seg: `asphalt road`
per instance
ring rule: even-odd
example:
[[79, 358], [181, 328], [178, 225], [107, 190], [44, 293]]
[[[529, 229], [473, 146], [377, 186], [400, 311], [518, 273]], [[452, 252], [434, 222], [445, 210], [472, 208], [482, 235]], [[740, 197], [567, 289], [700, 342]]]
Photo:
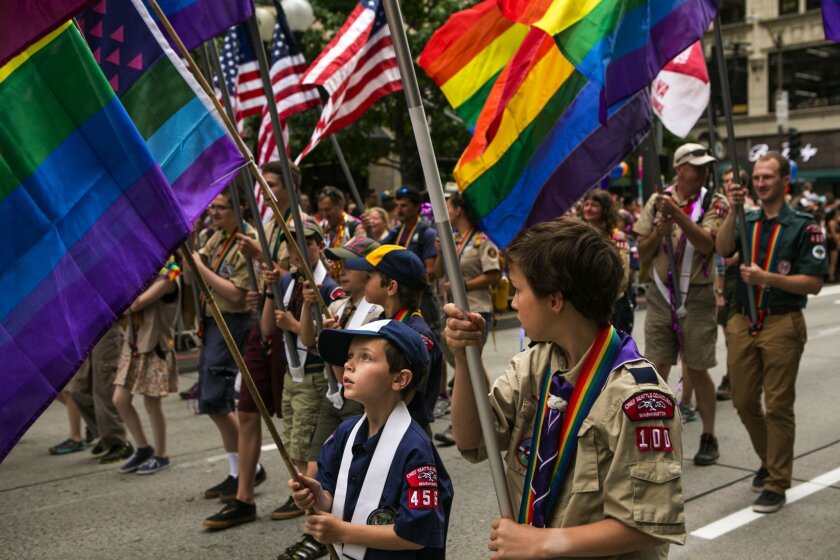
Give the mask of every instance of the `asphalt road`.
[[[202, 528], [201, 519], [218, 511], [222, 504], [202, 498], [203, 490], [225, 478], [228, 469], [217, 431], [208, 419], [194, 415], [189, 405], [174, 396], [165, 400], [172, 468], [152, 476], [120, 475], [115, 465], [99, 466], [87, 451], [53, 458], [46, 449], [66, 437], [66, 412], [57, 402], [38, 420], [0, 467], [0, 558], [199, 558], [203, 560], [242, 558], [273, 558], [300, 535], [301, 520], [271, 521], [268, 513], [287, 499], [286, 476], [278, 453], [270, 448], [262, 454], [269, 481], [257, 488], [258, 521], [214, 534]], [[806, 313], [809, 336], [797, 383], [797, 433], [794, 489], [789, 494], [791, 502], [775, 515], [753, 516], [747, 510], [756, 496], [750, 489], [750, 480], [759, 463], [730, 402], [719, 403], [717, 428], [721, 449], [720, 464], [702, 469], [688, 462], [684, 465], [683, 480], [689, 536], [685, 546], [671, 548], [671, 558], [840, 558], [840, 469], [840, 322], [840, 287], [833, 285], [811, 300]], [[490, 521], [497, 516], [496, 500], [486, 463], [475, 467], [463, 461], [453, 447], [440, 450], [454, 483], [456, 493], [449, 531], [448, 556], [462, 560], [486, 558], [486, 538]], [[517, 328], [497, 331], [495, 348], [491, 339], [484, 354], [491, 376], [498, 375], [520, 344]], [[684, 455], [690, 459], [697, 450], [700, 428], [698, 421], [684, 425]], [[644, 310], [637, 314], [636, 338], [643, 349]], [[189, 387], [195, 379], [194, 373], [181, 375], [181, 388]], [[719, 362], [726, 362], [722, 336], [717, 345]], [[721, 364], [711, 372], [717, 382], [725, 371]], [[446, 427], [446, 417], [433, 426], [440, 431]]]

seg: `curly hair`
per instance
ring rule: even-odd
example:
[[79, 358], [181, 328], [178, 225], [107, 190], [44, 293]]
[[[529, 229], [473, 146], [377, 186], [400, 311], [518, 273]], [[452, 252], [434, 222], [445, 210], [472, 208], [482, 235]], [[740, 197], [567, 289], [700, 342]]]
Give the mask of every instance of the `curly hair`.
[[608, 192], [600, 189], [593, 189], [586, 193], [582, 201], [592, 200], [600, 204], [603, 210], [602, 217], [606, 233], [611, 235], [613, 231], [618, 225], [619, 217], [617, 205]]

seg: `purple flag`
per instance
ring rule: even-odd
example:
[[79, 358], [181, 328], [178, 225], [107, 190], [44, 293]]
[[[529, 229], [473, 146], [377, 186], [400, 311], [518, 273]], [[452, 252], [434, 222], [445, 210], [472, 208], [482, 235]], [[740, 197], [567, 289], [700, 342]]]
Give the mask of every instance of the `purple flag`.
[[822, 0], [823, 21], [825, 38], [836, 42], [840, 42], [840, 1], [836, 0]]
[[[3, 33], [3, 39], [0, 43], [0, 66], [4, 65], [7, 61], [20, 52], [27, 46], [39, 39], [73, 16], [87, 5], [91, 0], [53, 0], [49, 2], [28, 2], [22, 1], [0, 2], [0, 22], [9, 23], [2, 25]], [[20, 25], [16, 22], [27, 22], [27, 25]]]
[[254, 13], [254, 5], [253, 0], [158, 0], [159, 5], [168, 18], [187, 48], [192, 50], [211, 38], [221, 34], [228, 28], [244, 21]]

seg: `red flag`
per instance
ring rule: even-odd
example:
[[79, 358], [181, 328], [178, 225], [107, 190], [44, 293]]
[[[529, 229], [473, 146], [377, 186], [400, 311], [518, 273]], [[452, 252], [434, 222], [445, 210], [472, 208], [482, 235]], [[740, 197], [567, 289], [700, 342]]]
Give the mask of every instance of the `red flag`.
[[707, 107], [710, 95], [709, 77], [701, 45], [699, 40], [665, 65], [653, 82], [651, 88], [651, 104], [654, 111], [667, 129], [677, 136], [686, 137]]
[[329, 97], [309, 143], [297, 158], [297, 163], [324, 138], [355, 121], [376, 101], [389, 93], [402, 89], [396, 58], [382, 5], [380, 0], [361, 0], [337, 34], [305, 73], [301, 83], [323, 86]]

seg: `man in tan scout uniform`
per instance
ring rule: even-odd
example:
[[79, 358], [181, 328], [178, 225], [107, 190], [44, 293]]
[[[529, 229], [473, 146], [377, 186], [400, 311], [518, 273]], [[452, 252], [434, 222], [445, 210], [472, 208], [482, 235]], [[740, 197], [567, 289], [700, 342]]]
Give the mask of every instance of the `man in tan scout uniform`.
[[[785, 503], [785, 491], [791, 484], [795, 430], [794, 406], [796, 377], [807, 334], [802, 310], [807, 302], [807, 294], [818, 294], [823, 284], [822, 276], [827, 273], [825, 237], [811, 215], [793, 210], [785, 204], [784, 195], [790, 180], [790, 163], [777, 152], [769, 152], [755, 163], [753, 174], [754, 188], [762, 208], [748, 212], [745, 217], [749, 246], [758, 253], [746, 255], [746, 264], [741, 264], [735, 297], [737, 310], [727, 325], [729, 371], [733, 402], [762, 463], [752, 482], [753, 490], [761, 493], [752, 507], [756, 512], [771, 513], [779, 510]], [[724, 220], [716, 244], [720, 255], [730, 256], [741, 246], [734, 213]], [[727, 192], [730, 204], [744, 204], [746, 188], [734, 183]], [[747, 306], [747, 289], [754, 289], [759, 321], [752, 325]]]
[[[651, 276], [654, 281], [647, 293], [648, 308], [645, 325], [645, 356], [654, 362], [659, 373], [667, 380], [671, 368], [681, 356], [697, 396], [697, 405], [703, 424], [700, 447], [693, 459], [696, 465], [713, 465], [719, 457], [717, 440], [714, 435], [716, 396], [715, 387], [708, 370], [716, 365], [715, 348], [717, 332], [714, 284], [716, 273], [713, 257], [716, 232], [728, 211], [728, 204], [722, 195], [708, 193], [705, 188], [709, 164], [716, 160], [699, 144], [685, 144], [677, 149], [674, 156], [675, 182], [662, 194], [651, 196], [634, 228], [639, 237], [638, 247], [640, 260], [651, 264]], [[669, 258], [665, 249], [667, 235], [671, 235], [676, 271], [669, 271]], [[678, 286], [680, 301], [676, 301], [673, 284]]]
[[[631, 337], [611, 327], [609, 320], [625, 274], [615, 247], [601, 232], [573, 218], [562, 218], [521, 231], [507, 248], [511, 281], [517, 291], [512, 303], [524, 328], [535, 345], [514, 357], [504, 374], [496, 380], [489, 394], [499, 444], [505, 451], [508, 486], [520, 523], [505, 519], [493, 521], [489, 548], [503, 558], [608, 556], [622, 558], [667, 558], [669, 542], [682, 544], [686, 538], [681, 479], [681, 427], [672, 392], [650, 364], [640, 356]], [[474, 463], [486, 457], [472, 387], [469, 382], [464, 347], [471, 345], [480, 347], [487, 326], [479, 314], [471, 312], [467, 318], [451, 303], [444, 308], [449, 317], [445, 333], [456, 360], [451, 422], [461, 455]]]

